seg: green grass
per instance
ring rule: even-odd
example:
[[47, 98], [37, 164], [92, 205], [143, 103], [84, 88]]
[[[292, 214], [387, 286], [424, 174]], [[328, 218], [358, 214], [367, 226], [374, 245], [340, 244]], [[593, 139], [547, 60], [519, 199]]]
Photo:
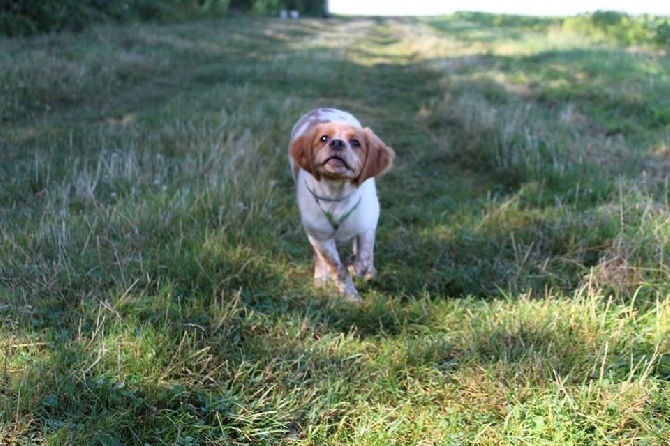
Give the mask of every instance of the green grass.
[[[665, 445], [670, 437], [670, 290], [668, 205], [670, 64], [658, 51], [599, 44], [552, 26], [518, 26], [470, 21], [467, 15], [430, 19], [346, 19], [285, 21], [241, 18], [163, 26], [96, 27], [83, 33], [0, 40], [0, 353], [0, 437], [5, 444], [99, 445], [222, 444]], [[286, 153], [291, 126], [302, 113], [318, 105], [350, 109], [397, 151], [397, 165], [378, 182], [382, 211], [377, 248], [379, 279], [359, 286], [365, 302], [355, 307], [311, 285], [311, 252], [300, 225]]]

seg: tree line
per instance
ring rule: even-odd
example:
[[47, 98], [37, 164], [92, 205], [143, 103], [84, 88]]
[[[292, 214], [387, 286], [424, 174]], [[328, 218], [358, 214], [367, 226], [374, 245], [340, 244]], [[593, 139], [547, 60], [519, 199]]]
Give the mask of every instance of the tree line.
[[[275, 16], [282, 10], [297, 11], [303, 16], [324, 17], [328, 16], [328, 0], [0, 0], [0, 35], [13, 36], [52, 32], [71, 31], [78, 32], [93, 24], [104, 23], [153, 22], [168, 23], [195, 17], [220, 17], [239, 14], [249, 14]], [[596, 41], [612, 41], [625, 45], [649, 44], [667, 48], [670, 44], [670, 20], [666, 17], [646, 15], [634, 16], [614, 11], [598, 11], [571, 17], [559, 18], [549, 18], [467, 12], [456, 13], [456, 18], [502, 27], [521, 27], [542, 29], [556, 25], [585, 35]]]
[[52, 32], [71, 31], [78, 32], [93, 24], [104, 23], [122, 23], [151, 21], [166, 23], [197, 17], [221, 17], [234, 14], [278, 15], [280, 10], [298, 11], [303, 16], [323, 17], [327, 15], [327, 0], [0, 0], [0, 34], [11, 36]]

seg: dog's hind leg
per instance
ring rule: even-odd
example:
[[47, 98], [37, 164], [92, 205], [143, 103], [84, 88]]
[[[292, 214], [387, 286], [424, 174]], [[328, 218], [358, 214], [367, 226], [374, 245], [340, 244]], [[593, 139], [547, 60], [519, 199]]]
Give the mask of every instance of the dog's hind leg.
[[377, 272], [374, 265], [374, 254], [375, 230], [371, 230], [358, 235], [353, 240], [353, 255], [347, 260], [347, 268], [351, 275], [357, 277], [367, 280], [374, 278]]

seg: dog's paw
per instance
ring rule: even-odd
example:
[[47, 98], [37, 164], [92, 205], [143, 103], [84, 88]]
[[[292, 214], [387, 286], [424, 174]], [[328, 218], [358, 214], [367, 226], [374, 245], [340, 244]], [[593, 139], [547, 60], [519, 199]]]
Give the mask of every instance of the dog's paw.
[[363, 301], [359, 294], [357, 292], [354, 294], [346, 294], [345, 293], [344, 298], [347, 303], [355, 304], [359, 304], [363, 302]]
[[361, 303], [362, 300], [351, 278], [343, 268], [335, 277], [322, 277], [324, 276], [314, 277], [313, 283], [316, 288], [323, 288], [334, 291], [338, 295], [342, 296], [347, 303]]
[[329, 282], [328, 277], [318, 276], [320, 277], [314, 277], [313, 284], [315, 288], [325, 288]]
[[363, 302], [350, 276], [346, 274], [343, 270], [336, 281], [335, 279], [335, 284], [339, 294], [343, 296], [348, 303], [358, 303]]
[[357, 278], [361, 278], [366, 281], [375, 278], [377, 274], [376, 268], [372, 265], [365, 265], [356, 261], [356, 256], [350, 256], [347, 260], [347, 269], [350, 275]]

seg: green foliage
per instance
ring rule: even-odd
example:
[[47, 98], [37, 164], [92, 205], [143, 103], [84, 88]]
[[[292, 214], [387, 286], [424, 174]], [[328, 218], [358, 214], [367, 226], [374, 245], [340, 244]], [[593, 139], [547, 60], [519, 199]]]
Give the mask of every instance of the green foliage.
[[327, 15], [327, 0], [230, 0], [230, 9], [237, 12], [246, 13], [253, 13], [258, 15], [275, 16], [282, 10], [293, 10], [298, 11], [302, 16], [323, 17]]
[[459, 11], [452, 16], [456, 19], [476, 23], [488, 27], [504, 27], [542, 31], [554, 25], [560, 24], [561, 19], [556, 17], [548, 17], [526, 16], [507, 14], [499, 14], [479, 12]]
[[328, 15], [328, 0], [285, 0], [284, 3], [285, 8], [289, 10], [296, 10], [305, 16], [320, 17], [324, 17]]
[[42, 32], [68, 30], [80, 31], [90, 22], [101, 17], [92, 17], [97, 11], [91, 8], [91, 2], [78, 0], [52, 1], [26, 0], [10, 0], [2, 3], [0, 14], [0, 32], [9, 35], [28, 34]]
[[584, 35], [597, 42], [610, 42], [622, 45], [651, 45], [663, 47], [670, 44], [670, 20], [666, 17], [648, 15], [636, 16], [631, 16], [625, 13], [616, 11], [600, 10], [595, 12], [566, 17], [545, 17], [523, 16], [474, 12], [458, 12], [454, 14], [453, 18], [485, 26], [512, 29], [523, 29], [546, 33], [551, 29], [561, 27], [566, 30]]
[[228, 0], [33, 0], [7, 0], [0, 4], [0, 33], [11, 36], [16, 35], [65, 31], [80, 31], [92, 24], [110, 21], [121, 23], [132, 21], [153, 21], [168, 22], [198, 16], [221, 17], [227, 12]]
[[665, 46], [670, 44], [670, 23], [668, 18], [646, 15], [636, 17], [617, 11], [600, 10], [592, 13], [565, 18], [562, 26], [567, 30], [573, 31], [587, 36], [597, 42], [612, 42], [623, 45], [640, 45], [651, 44], [659, 46]]
[[280, 5], [280, 0], [257, 0], [253, 2], [251, 12], [260, 15], [270, 15], [274, 16], [278, 14], [281, 8]]
[[112, 21], [118, 23], [153, 21], [168, 23], [195, 17], [221, 17], [226, 15], [229, 9], [238, 12], [275, 16], [283, 9], [299, 11], [303, 16], [322, 17], [327, 15], [327, 0], [5, 0], [0, 5], [0, 34], [12, 36], [51, 32], [70, 31], [81, 31], [92, 24]]

